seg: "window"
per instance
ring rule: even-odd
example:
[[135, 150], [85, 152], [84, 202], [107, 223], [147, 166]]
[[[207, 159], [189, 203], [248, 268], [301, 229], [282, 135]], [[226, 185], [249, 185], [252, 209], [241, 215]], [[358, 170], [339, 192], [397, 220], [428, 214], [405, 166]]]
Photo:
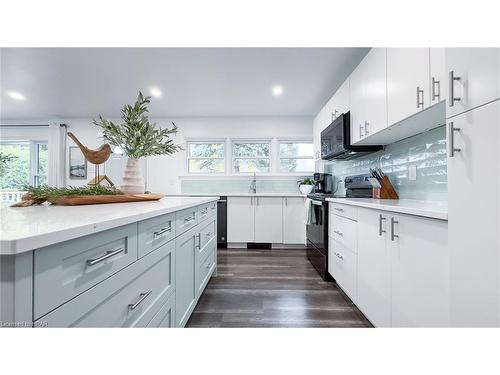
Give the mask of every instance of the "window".
[[270, 172], [270, 149], [271, 151], [270, 141], [264, 142], [233, 142], [232, 147], [232, 164], [234, 173], [252, 173], [257, 172], [266, 173]]
[[0, 143], [0, 189], [4, 189], [15, 190], [22, 189], [25, 184], [29, 184], [35, 186], [39, 186], [47, 183], [48, 159], [48, 147], [46, 142], [5, 142]]
[[309, 173], [314, 172], [313, 145], [311, 142], [293, 142], [290, 141], [286, 142], [280, 142], [279, 147], [279, 169], [281, 173]]
[[225, 169], [225, 151], [224, 142], [188, 142], [188, 173], [224, 173]]

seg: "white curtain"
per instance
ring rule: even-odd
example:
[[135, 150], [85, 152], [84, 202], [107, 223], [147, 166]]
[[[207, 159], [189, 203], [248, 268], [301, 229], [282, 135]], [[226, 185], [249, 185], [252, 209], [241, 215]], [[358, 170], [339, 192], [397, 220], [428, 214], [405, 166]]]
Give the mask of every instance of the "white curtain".
[[66, 187], [66, 144], [67, 130], [66, 125], [56, 123], [52, 123], [49, 125], [48, 146], [48, 185], [55, 187]]

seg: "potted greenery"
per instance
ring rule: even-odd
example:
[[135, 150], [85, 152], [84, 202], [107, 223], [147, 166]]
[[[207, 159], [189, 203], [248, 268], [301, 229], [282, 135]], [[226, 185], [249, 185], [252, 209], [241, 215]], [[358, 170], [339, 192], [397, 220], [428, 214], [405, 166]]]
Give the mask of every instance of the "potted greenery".
[[306, 177], [301, 180], [298, 181], [299, 189], [302, 194], [306, 195], [310, 193], [312, 193], [311, 192], [313, 188], [314, 182], [310, 177]]
[[134, 105], [125, 105], [121, 111], [123, 123], [118, 125], [100, 116], [98, 120], [92, 122], [101, 129], [105, 140], [116, 147], [120, 147], [128, 158], [126, 168], [124, 172], [123, 183], [119, 189], [126, 194], [137, 194], [144, 193], [145, 189], [145, 185], [140, 168], [139, 159], [143, 157], [159, 155], [169, 155], [179, 151], [181, 147], [174, 144], [170, 136], [177, 133], [177, 126], [173, 123], [173, 129], [156, 129], [156, 123], [151, 123], [147, 115], [150, 101], [150, 97], [144, 97], [140, 91], [137, 100]]

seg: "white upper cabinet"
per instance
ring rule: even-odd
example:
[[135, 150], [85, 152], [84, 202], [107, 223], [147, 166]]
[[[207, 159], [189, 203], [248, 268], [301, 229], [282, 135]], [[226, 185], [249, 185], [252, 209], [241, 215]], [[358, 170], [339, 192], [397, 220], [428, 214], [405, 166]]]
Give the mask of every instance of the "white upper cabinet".
[[351, 137], [351, 143], [353, 144], [363, 138], [363, 119], [364, 118], [363, 111], [364, 108], [363, 103], [363, 70], [364, 66], [362, 61], [352, 73], [350, 77], [350, 115]]
[[446, 48], [445, 57], [446, 61], [447, 83], [447, 118], [451, 117], [500, 98], [500, 48]]
[[387, 92], [388, 124], [392, 125], [428, 107], [430, 103], [429, 88], [430, 84], [429, 79], [429, 48], [387, 48]]
[[447, 222], [413, 216], [388, 214], [388, 236], [387, 243], [390, 248], [391, 266], [391, 315], [392, 327], [446, 327], [450, 325], [450, 287], [449, 258]]
[[433, 105], [441, 101], [446, 99], [446, 73], [445, 52], [445, 48], [430, 48], [430, 84], [429, 97], [430, 105]]
[[[469, 327], [500, 327], [500, 321], [500, 194], [500, 100], [455, 117], [448, 120], [448, 144], [450, 148], [448, 158], [448, 187], [449, 243], [451, 259], [451, 312], [452, 326]], [[491, 194], [485, 194], [485, 182]]]
[[351, 117], [351, 142], [354, 143], [379, 131], [387, 127], [387, 81], [386, 60], [387, 48], [372, 48], [356, 69], [351, 76], [350, 87], [351, 93], [350, 97]]

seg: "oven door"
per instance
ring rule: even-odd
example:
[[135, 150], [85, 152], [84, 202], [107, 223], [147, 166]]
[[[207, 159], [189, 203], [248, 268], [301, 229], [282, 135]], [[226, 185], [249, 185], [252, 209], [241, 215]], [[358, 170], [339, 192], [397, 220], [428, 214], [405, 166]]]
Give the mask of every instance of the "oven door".
[[311, 200], [312, 204], [313, 218], [312, 222], [306, 226], [306, 236], [308, 241], [322, 253], [326, 254], [327, 245], [326, 247], [328, 222], [327, 224], [328, 216], [327, 208], [329, 203], [315, 200]]

